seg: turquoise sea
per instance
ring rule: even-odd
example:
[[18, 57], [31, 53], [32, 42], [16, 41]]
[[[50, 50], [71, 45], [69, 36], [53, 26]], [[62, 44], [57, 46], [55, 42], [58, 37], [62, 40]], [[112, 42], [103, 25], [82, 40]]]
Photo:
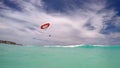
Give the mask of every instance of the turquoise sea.
[[33, 46], [18, 46], [14, 45], [0, 44], [0, 68], [120, 68], [120, 46], [114, 46], [98, 45], [80, 45], [62, 46]]

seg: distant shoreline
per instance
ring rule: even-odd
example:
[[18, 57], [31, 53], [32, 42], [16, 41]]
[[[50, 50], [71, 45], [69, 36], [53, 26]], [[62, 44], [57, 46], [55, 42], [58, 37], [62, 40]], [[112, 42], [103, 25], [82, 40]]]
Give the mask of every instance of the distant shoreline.
[[18, 44], [14, 42], [10, 41], [2, 40], [0, 40], [0, 45], [1, 43], [4, 44], [8, 44], [17, 45], [21, 45], [23, 44]]

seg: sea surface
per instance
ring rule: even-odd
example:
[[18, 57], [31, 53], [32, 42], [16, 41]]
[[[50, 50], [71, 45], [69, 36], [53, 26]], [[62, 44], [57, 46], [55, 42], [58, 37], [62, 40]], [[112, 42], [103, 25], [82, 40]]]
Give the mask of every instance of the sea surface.
[[118, 45], [119, 46], [99, 45], [84, 45], [86, 44], [78, 45], [60, 46], [61, 45], [55, 46], [35, 46], [33, 45], [29, 46], [30, 45], [20, 46], [14, 45], [0, 44], [0, 68], [120, 68], [120, 46]]

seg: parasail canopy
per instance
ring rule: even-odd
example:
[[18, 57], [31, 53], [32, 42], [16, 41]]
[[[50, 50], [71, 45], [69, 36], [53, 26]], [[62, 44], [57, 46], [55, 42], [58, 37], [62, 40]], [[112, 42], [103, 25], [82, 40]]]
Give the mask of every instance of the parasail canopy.
[[46, 24], [42, 24], [40, 27], [40, 29], [47, 29], [50, 25], [50, 23], [44, 23]]

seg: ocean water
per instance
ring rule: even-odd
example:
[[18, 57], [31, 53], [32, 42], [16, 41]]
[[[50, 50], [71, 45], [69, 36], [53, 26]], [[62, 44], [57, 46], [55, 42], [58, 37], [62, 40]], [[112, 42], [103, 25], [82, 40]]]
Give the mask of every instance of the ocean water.
[[80, 45], [62, 46], [44, 46], [46, 47], [40, 46], [18, 46], [12, 45], [0, 44], [0, 68], [120, 68], [120, 46], [108, 46], [98, 45], [100, 46], [92, 45]]

